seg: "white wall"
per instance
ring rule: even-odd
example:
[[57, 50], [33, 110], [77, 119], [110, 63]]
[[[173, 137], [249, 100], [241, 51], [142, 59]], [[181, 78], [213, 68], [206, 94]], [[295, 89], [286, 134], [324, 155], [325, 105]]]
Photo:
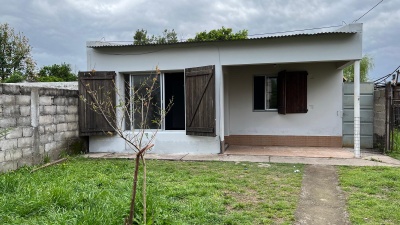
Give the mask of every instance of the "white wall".
[[[159, 131], [154, 152], [161, 153], [219, 153], [219, 141], [224, 139], [224, 135], [254, 134], [277, 135], [326, 135], [341, 136], [342, 129], [340, 113], [341, 109], [341, 71], [337, 70], [334, 62], [341, 64], [361, 58], [361, 39], [362, 35], [361, 31], [356, 34], [327, 34], [308, 36], [300, 36], [227, 42], [213, 42], [148, 46], [140, 46], [87, 48], [87, 70], [114, 71], [118, 74], [118, 82], [123, 73], [146, 71], [153, 71], [157, 65], [162, 71], [175, 70], [182, 70], [186, 68], [212, 65], [216, 65], [216, 129], [217, 137], [205, 137], [187, 136], [184, 131], [179, 132]], [[305, 70], [309, 71], [308, 82], [308, 96], [309, 112], [305, 114], [280, 115], [276, 112], [252, 112], [252, 78], [254, 74], [262, 74], [276, 72], [284, 69], [291, 70]], [[116, 137], [90, 137], [90, 152], [122, 152], [127, 150], [123, 141]], [[231, 66], [234, 65], [250, 65], [261, 64], [270, 66]], [[88, 42], [88, 46], [94, 46], [97, 42]], [[219, 89], [224, 83], [223, 90]], [[224, 73], [221, 66], [224, 65]], [[221, 103], [225, 107], [219, 107]], [[272, 66], [277, 63], [277, 67]]]
[[[151, 151], [151, 153], [164, 154], [188, 153], [203, 154], [215, 154], [219, 153], [220, 149], [220, 144], [219, 137], [206, 137], [192, 136], [186, 135], [185, 131], [160, 131], [157, 135], [154, 148]], [[89, 152], [133, 152], [131, 148], [125, 144], [123, 139], [116, 136], [111, 137], [107, 136], [94, 136], [89, 138]]]
[[[342, 120], [341, 116], [342, 104], [342, 71], [336, 69], [335, 63], [331, 63], [280, 64], [275, 66], [273, 65], [246, 66], [223, 68], [227, 71], [224, 78], [227, 82], [229, 87], [229, 104], [225, 104], [227, 113], [225, 123], [225, 135], [300, 135], [323, 136], [342, 136]], [[255, 112], [252, 110], [253, 104], [253, 75], [276, 74], [282, 70], [294, 71], [303, 70], [308, 71], [308, 80], [307, 95], [308, 113], [302, 114], [292, 114], [280, 115], [277, 111], [269, 112]]]

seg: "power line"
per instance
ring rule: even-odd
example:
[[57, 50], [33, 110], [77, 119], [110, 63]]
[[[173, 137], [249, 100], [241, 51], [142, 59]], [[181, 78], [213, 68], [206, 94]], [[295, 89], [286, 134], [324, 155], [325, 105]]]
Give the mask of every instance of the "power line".
[[376, 7], [384, 1], [382, 0], [379, 2], [373, 7], [365, 13], [360, 17], [357, 19], [352, 22], [354, 23], [361, 19], [362, 18], [366, 15]]
[[330, 26], [322, 27], [310, 28], [294, 30], [285, 31], [273, 32], [266, 33], [254, 34], [247, 35], [250, 36], [267, 35], [277, 34], [286, 33], [297, 32], [301, 31], [305, 31], [321, 29], [331, 28], [343, 26], [341, 25], [334, 25]]

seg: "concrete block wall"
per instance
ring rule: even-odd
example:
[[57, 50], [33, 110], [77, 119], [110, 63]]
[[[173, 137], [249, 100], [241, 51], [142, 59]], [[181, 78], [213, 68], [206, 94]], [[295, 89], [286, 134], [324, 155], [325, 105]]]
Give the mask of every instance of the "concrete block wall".
[[59, 158], [61, 152], [68, 149], [70, 144], [79, 139], [78, 130], [78, 90], [59, 89], [44, 87], [33, 87], [21, 85], [0, 84], [0, 130], [9, 129], [9, 131], [5, 137], [0, 137], [0, 172], [14, 170], [25, 165], [33, 165], [43, 162], [43, 159], [48, 156], [53, 160]]
[[386, 89], [382, 88], [374, 91], [374, 147], [380, 149], [384, 147], [385, 133], [385, 122], [386, 116], [385, 101], [386, 103], [385, 94], [385, 90]]

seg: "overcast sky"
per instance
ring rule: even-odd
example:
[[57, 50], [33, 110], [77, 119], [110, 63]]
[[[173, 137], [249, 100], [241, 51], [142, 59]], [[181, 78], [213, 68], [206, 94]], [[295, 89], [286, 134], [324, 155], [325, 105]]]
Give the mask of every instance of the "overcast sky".
[[[133, 41], [133, 36], [135, 31], [142, 28], [148, 30], [148, 34], [161, 35], [164, 29], [175, 29], [179, 39], [186, 39], [192, 37], [200, 31], [229, 27], [235, 31], [247, 29], [250, 34], [269, 33], [302, 29], [333, 26], [352, 23], [381, 1], [379, 0], [227, 0], [75, 0], [0, 0], [0, 23], [8, 23], [17, 31], [23, 32], [33, 49], [33, 57], [39, 68], [46, 65], [65, 63], [71, 64], [74, 71], [86, 70], [86, 41], [92, 40], [121, 41]], [[382, 0], [384, 1], [357, 22], [364, 23], [363, 54], [367, 54], [374, 58], [375, 67], [369, 74], [370, 78], [375, 79], [390, 73], [400, 65], [400, 0]], [[313, 30], [316, 31], [329, 31], [329, 29]]]

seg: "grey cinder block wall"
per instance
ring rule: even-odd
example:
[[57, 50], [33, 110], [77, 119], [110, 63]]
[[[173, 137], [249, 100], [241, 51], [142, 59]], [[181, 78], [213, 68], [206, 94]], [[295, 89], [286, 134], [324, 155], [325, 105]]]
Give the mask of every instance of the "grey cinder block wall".
[[14, 170], [25, 165], [32, 165], [42, 163], [44, 158], [48, 157], [53, 160], [59, 158], [62, 151], [68, 150], [71, 144], [79, 140], [78, 127], [78, 90], [74, 88], [66, 89], [18, 85], [0, 84], [0, 130], [9, 129], [8, 133], [4, 137], [0, 137], [0, 172]]
[[385, 92], [385, 88], [381, 88], [374, 91], [374, 147], [378, 149], [383, 149], [385, 145], [385, 130], [386, 110], [385, 105], [386, 101]]

